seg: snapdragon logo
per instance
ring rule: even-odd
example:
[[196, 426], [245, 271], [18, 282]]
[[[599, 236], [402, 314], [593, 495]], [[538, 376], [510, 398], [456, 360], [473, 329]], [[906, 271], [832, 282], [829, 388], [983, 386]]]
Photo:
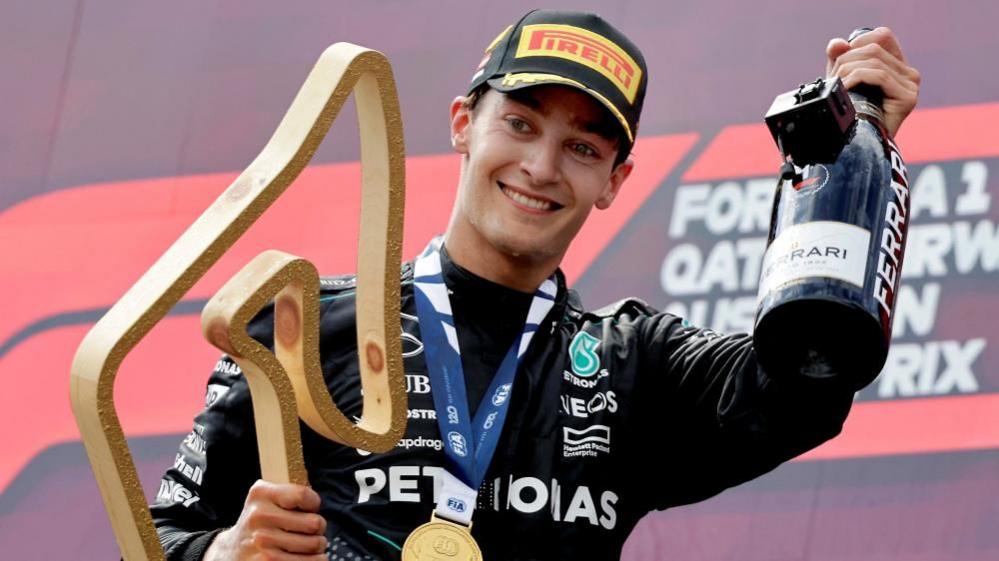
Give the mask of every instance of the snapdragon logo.
[[587, 378], [592, 376], [598, 372], [600, 368], [600, 359], [596, 351], [601, 341], [584, 331], [580, 331], [574, 338], [569, 348], [571, 359], [571, 364], [572, 370], [578, 377]]
[[[426, 448], [438, 451], [442, 450], [444, 444], [442, 440], [438, 439], [427, 438], [422, 436], [418, 436], [414, 438], [401, 438], [395, 448], [398, 449], [408, 450], [411, 448]], [[358, 448], [356, 450], [359, 456], [370, 456], [371, 452]]]

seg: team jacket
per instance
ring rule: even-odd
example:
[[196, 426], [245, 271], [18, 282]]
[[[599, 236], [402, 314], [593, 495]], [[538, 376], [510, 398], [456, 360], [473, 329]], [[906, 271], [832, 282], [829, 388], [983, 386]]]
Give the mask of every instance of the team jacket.
[[[723, 335], [689, 325], [676, 316], [657, 312], [638, 299], [629, 299], [586, 313], [559, 273], [559, 298], [532, 341], [513, 386], [510, 407], [500, 442], [480, 491], [471, 529], [487, 560], [618, 559], [625, 539], [642, 516], [650, 511], [699, 501], [754, 477], [838, 434], [852, 402], [852, 391], [834, 377], [817, 382], [793, 375], [771, 378], [758, 367], [749, 335]], [[414, 301], [411, 267], [403, 266], [401, 333], [408, 400], [408, 423], [404, 437], [390, 453], [370, 454], [328, 441], [302, 424], [302, 439], [310, 483], [322, 499], [321, 513], [327, 518], [330, 559], [398, 559], [407, 534], [431, 517], [445, 459], [432, 399]], [[205, 407], [163, 479], [152, 512], [168, 559], [199, 559], [216, 533], [236, 522], [248, 490], [260, 475], [249, 389], [237, 365], [223, 355], [210, 378]], [[325, 378], [334, 401], [348, 417], [361, 415], [361, 394], [356, 352], [354, 279], [339, 277], [322, 279], [320, 355]], [[270, 346], [274, 319], [268, 309], [250, 324], [250, 335]]]

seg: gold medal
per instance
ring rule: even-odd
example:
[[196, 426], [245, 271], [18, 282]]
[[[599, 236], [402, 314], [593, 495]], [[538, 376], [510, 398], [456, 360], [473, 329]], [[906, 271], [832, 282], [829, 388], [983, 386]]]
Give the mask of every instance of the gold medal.
[[465, 526], [431, 515], [431, 521], [416, 528], [407, 538], [402, 549], [402, 561], [482, 561], [482, 555], [478, 545], [470, 533], [471, 526]]

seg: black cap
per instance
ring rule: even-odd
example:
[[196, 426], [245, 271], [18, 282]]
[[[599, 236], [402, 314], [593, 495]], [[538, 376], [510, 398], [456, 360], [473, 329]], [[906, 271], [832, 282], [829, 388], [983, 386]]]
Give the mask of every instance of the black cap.
[[609, 110], [621, 125], [629, 146], [633, 144], [647, 85], [647, 68], [641, 51], [625, 36], [595, 13], [557, 10], [535, 10], [525, 15], [515, 24], [507, 27], [486, 49], [486, 53], [471, 81], [469, 93], [484, 84], [503, 92], [544, 84], [564, 85], [577, 88], [591, 95]]

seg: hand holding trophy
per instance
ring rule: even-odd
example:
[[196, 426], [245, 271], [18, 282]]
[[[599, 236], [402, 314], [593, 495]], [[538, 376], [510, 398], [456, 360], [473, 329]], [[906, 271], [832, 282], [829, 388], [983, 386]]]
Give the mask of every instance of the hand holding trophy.
[[[361, 140], [362, 198], [358, 259], [357, 333], [364, 401], [361, 422], [354, 426], [336, 407], [326, 390], [318, 362], [318, 273], [309, 261], [275, 250], [259, 254], [209, 301], [201, 318], [206, 338], [236, 361], [246, 375], [251, 391], [263, 477], [274, 483], [307, 483], [298, 424], [299, 416], [317, 433], [347, 445], [374, 452], [390, 450], [405, 431], [406, 411], [400, 340], [393, 335], [398, 328], [400, 263], [404, 193], [404, 149], [398, 100], [389, 62], [382, 54], [343, 42], [329, 47], [321, 56], [269, 142], [255, 160], [183, 234], [89, 332], [78, 349], [71, 370], [71, 404], [124, 560], [164, 559], [114, 405], [114, 377], [126, 355], [289, 186], [308, 163], [351, 92], [355, 94]], [[275, 305], [275, 349], [273, 354], [246, 334], [246, 323], [273, 298]]]

